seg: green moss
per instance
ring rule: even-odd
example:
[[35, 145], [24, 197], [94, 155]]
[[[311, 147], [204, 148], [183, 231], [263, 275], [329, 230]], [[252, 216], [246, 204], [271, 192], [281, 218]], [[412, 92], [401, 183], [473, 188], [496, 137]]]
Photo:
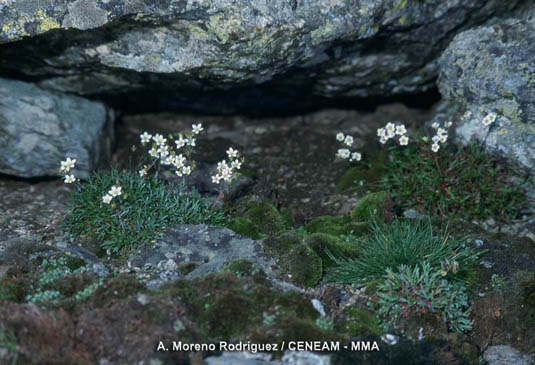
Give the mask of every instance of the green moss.
[[320, 216], [312, 219], [306, 226], [306, 231], [309, 233], [323, 233], [335, 236], [338, 236], [352, 234], [357, 236], [367, 232], [368, 228], [368, 224], [365, 222], [353, 222], [349, 216], [338, 217], [328, 216]]
[[225, 270], [232, 272], [239, 276], [248, 276], [260, 273], [261, 271], [254, 266], [250, 261], [243, 259], [238, 259], [228, 262], [225, 266]]
[[[288, 228], [287, 223], [285, 219], [270, 202], [265, 201], [258, 203], [252, 203], [247, 210], [245, 214], [245, 218], [249, 219], [253, 226], [254, 231], [267, 235], [273, 235], [281, 232]], [[246, 221], [242, 221], [242, 223]]]
[[190, 273], [196, 269], [199, 265], [199, 263], [188, 262], [188, 263], [181, 264], [178, 268], [178, 271], [184, 276], [188, 275]]
[[351, 213], [351, 218], [364, 221], [375, 221], [383, 219], [388, 216], [388, 211], [392, 205], [392, 204], [389, 192], [382, 191], [381, 192], [371, 193], [365, 196], [356, 204]]
[[286, 276], [293, 282], [299, 285], [310, 286], [316, 285], [321, 279], [323, 271], [322, 262], [321, 258], [308, 246], [303, 241], [303, 237], [298, 234], [288, 232], [267, 240], [264, 244], [266, 251], [274, 256], [280, 267], [282, 274]]
[[329, 234], [321, 233], [314, 233], [316, 234], [309, 235], [305, 237], [305, 244], [312, 248], [322, 260], [324, 268], [331, 267], [333, 263], [330, 259], [326, 252], [335, 252], [341, 255], [352, 257], [351, 256], [355, 257], [359, 254], [359, 250], [357, 246], [349, 243]]
[[18, 280], [13, 278], [5, 278], [0, 283], [0, 301], [22, 302], [24, 300], [26, 293], [26, 289], [24, 282]]
[[381, 329], [377, 320], [373, 313], [366, 309], [362, 308], [355, 307], [351, 307], [344, 313], [346, 321], [341, 323], [341, 330], [346, 333], [350, 336], [354, 337], [363, 336], [376, 336], [381, 334]]
[[249, 237], [253, 239], [257, 239], [261, 238], [261, 234], [253, 223], [249, 218], [237, 217], [230, 222], [229, 228], [241, 235]]
[[103, 307], [110, 304], [114, 300], [125, 298], [132, 294], [143, 292], [146, 290], [144, 286], [137, 281], [133, 275], [121, 274], [111, 279], [106, 282], [96, 290], [91, 300], [96, 307]]
[[[179, 280], [165, 284], [155, 294], [167, 298], [173, 298], [188, 315], [188, 319], [192, 320], [202, 333], [211, 340], [242, 340], [249, 339], [254, 342], [271, 342], [282, 337], [288, 339], [297, 334], [302, 335], [309, 333], [322, 333], [314, 324], [318, 316], [308, 299], [296, 291], [284, 292], [273, 288], [272, 283], [264, 277], [258, 276], [236, 275], [230, 272], [226, 271], [189, 281]], [[239, 267], [248, 266], [242, 259], [230, 265]], [[293, 323], [294, 319], [299, 317], [299, 322]]]

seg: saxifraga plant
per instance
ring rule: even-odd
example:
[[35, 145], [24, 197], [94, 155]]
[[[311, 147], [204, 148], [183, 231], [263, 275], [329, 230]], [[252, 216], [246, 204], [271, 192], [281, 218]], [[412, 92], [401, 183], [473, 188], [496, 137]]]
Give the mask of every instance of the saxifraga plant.
[[[65, 228], [67, 232], [80, 239], [96, 241], [103, 249], [110, 253], [123, 253], [141, 243], [150, 241], [162, 235], [169, 224], [197, 224], [204, 223], [214, 225], [220, 225], [225, 223], [226, 219], [223, 213], [218, 207], [214, 207], [211, 201], [202, 197], [196, 191], [187, 191], [184, 186], [178, 187], [167, 186], [157, 175], [150, 177], [135, 173], [112, 169], [110, 173], [95, 173], [85, 183], [77, 185], [76, 190], [72, 193], [70, 203], [70, 211], [65, 220]], [[103, 201], [103, 192], [115, 190], [114, 200]]]
[[397, 220], [388, 225], [377, 222], [371, 222], [371, 234], [355, 239], [354, 244], [362, 250], [360, 257], [344, 257], [337, 253], [326, 252], [336, 265], [327, 272], [327, 279], [331, 281], [363, 286], [372, 281], [382, 278], [388, 268], [394, 270], [401, 265], [416, 266], [425, 261], [430, 263], [431, 267], [456, 280], [463, 280], [465, 274], [483, 251], [476, 251], [465, 244], [464, 240], [460, 240], [453, 237], [445, 230], [435, 235], [430, 221], [413, 221]]
[[377, 286], [377, 294], [379, 298], [379, 308], [377, 312], [378, 317], [382, 319], [384, 323], [395, 327], [400, 319], [405, 318], [412, 314], [416, 315], [430, 313], [440, 317], [448, 326], [449, 330], [460, 332], [470, 331], [472, 326], [469, 316], [471, 311], [464, 283], [450, 282], [442, 277], [439, 271], [433, 269], [429, 263], [425, 262], [420, 265], [412, 266], [402, 265], [395, 271], [389, 268], [386, 271], [385, 280]]

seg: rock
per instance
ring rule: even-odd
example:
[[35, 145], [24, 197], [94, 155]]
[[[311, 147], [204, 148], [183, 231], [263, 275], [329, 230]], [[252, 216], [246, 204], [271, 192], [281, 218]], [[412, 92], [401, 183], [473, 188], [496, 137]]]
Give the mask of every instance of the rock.
[[527, 365], [532, 364], [533, 359], [528, 354], [524, 354], [508, 345], [496, 345], [494, 346], [489, 346], [483, 355], [484, 360], [486, 361], [488, 365], [505, 365], [509, 364], [522, 365]]
[[436, 59], [456, 33], [513, 9], [523, 1], [437, 0], [424, 1], [406, 0], [315, 0], [311, 1], [289, 0], [235, 0], [231, 4], [226, 0], [207, 0], [199, 1], [171, 0], [152, 2], [137, 0], [90, 1], [85, 0], [36, 1], [4, 1], [0, 9], [0, 37], [2, 60], [0, 72], [17, 75], [37, 82], [45, 88], [83, 95], [97, 96], [129, 111], [185, 108], [210, 112], [227, 112], [315, 107], [318, 101], [344, 97], [387, 96], [421, 92], [433, 88], [438, 69]]
[[0, 173], [23, 177], [58, 176], [60, 164], [67, 156], [77, 160], [73, 174], [78, 178], [86, 178], [101, 160], [109, 159], [113, 137], [113, 113], [102, 104], [76, 97], [45, 91], [31, 84], [15, 81], [0, 79]]
[[240, 259], [246, 260], [255, 264], [257, 268], [271, 274], [271, 267], [275, 265], [274, 261], [265, 254], [260, 242], [241, 236], [226, 228], [203, 225], [183, 225], [169, 229], [165, 237], [156, 241], [154, 245], [142, 247], [128, 257], [129, 266], [136, 270], [147, 274], [148, 278], [147, 287], [158, 287], [165, 282], [174, 279], [183, 277], [190, 279], [204, 276], [223, 269], [227, 263]]
[[283, 365], [330, 365], [331, 363], [330, 359], [328, 355], [319, 355], [309, 351], [300, 351], [296, 352], [292, 351], [286, 351], [281, 360]]
[[257, 353], [253, 354], [245, 351], [241, 352], [224, 352], [219, 356], [211, 356], [204, 359], [207, 365], [267, 365], [269, 364], [274, 365], [278, 365], [282, 364], [278, 361], [271, 361], [272, 356], [267, 353]]
[[[533, 54], [535, 50], [535, 23], [521, 20], [508, 20], [499, 23], [466, 31], [457, 35], [439, 60], [440, 74], [438, 85], [443, 96], [460, 104], [468, 113], [461, 119], [457, 129], [457, 138], [464, 142], [474, 138], [484, 143], [488, 150], [498, 153], [529, 169], [535, 168], [535, 67], [533, 63]], [[483, 118], [491, 112], [497, 115], [496, 121], [488, 127], [482, 123]]]

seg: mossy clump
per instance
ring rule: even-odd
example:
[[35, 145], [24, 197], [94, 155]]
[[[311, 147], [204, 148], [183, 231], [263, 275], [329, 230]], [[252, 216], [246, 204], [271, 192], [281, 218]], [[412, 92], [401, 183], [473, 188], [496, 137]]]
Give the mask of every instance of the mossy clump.
[[262, 273], [261, 269], [257, 268], [254, 264], [249, 261], [245, 259], [238, 259], [231, 261], [226, 264], [224, 270], [231, 272], [239, 276], [247, 276], [254, 275]]
[[[287, 223], [287, 219], [278, 211], [274, 205], [267, 201], [262, 201], [264, 202], [251, 203], [245, 213], [244, 218], [248, 219], [252, 224], [252, 228], [251, 232], [256, 232], [257, 234], [271, 236], [279, 233], [289, 228]], [[243, 220], [240, 223], [242, 227], [243, 225], [248, 222]]]
[[272, 237], [264, 243], [265, 250], [274, 256], [281, 269], [281, 273], [289, 278], [291, 282], [301, 285], [310, 287], [315, 285], [321, 280], [323, 273], [323, 267], [322, 260], [316, 252], [304, 242], [303, 236], [295, 233], [287, 232], [276, 237]]
[[146, 291], [146, 289], [133, 275], [121, 274], [108, 280], [96, 289], [91, 299], [91, 301], [95, 307], [105, 307], [115, 300], [126, 298], [130, 295]]
[[263, 236], [258, 229], [249, 218], [241, 217], [235, 217], [230, 223], [228, 227], [237, 233], [241, 235], [249, 237], [253, 239], [259, 239]]
[[331, 216], [320, 216], [312, 219], [306, 226], [306, 231], [309, 233], [322, 233], [337, 236], [352, 234], [355, 235], [359, 235], [365, 233], [368, 228], [367, 222], [360, 222], [354, 221], [348, 216], [337, 217]]
[[346, 257], [357, 257], [361, 251], [355, 244], [325, 233], [314, 233], [306, 236], [304, 241], [306, 245], [313, 249], [322, 260], [324, 269], [334, 264], [327, 253], [328, 252], [336, 252]]
[[[260, 340], [270, 343], [281, 336], [288, 339], [298, 331], [304, 337], [308, 331], [300, 331], [293, 326], [289, 325], [289, 321], [294, 318], [299, 318], [313, 326], [318, 316], [308, 299], [298, 292], [292, 291], [284, 292], [274, 288], [269, 280], [261, 275], [238, 275], [228, 271], [224, 271], [189, 281], [179, 280], [165, 284], [158, 290], [157, 295], [167, 298], [173, 298], [185, 311], [188, 315], [188, 319], [193, 322], [209, 340], [214, 341], [223, 340], [227, 341], [251, 339]], [[318, 327], [313, 327], [314, 331], [319, 331]]]
[[28, 288], [24, 281], [14, 278], [4, 278], [0, 283], [0, 301], [23, 302]]
[[344, 313], [345, 321], [339, 323], [341, 328], [339, 330], [347, 334], [352, 337], [365, 336], [378, 336], [382, 332], [379, 324], [374, 314], [365, 308], [353, 307], [349, 307]]
[[199, 266], [199, 263], [193, 262], [187, 262], [189, 263], [184, 263], [180, 265], [179, 264], [178, 271], [182, 274], [180, 275], [186, 276], [193, 271]]
[[351, 212], [351, 217], [356, 220], [368, 222], [372, 221], [385, 220], [389, 219], [389, 212], [392, 207], [392, 201], [389, 193], [385, 191], [381, 191], [379, 192], [371, 193], [364, 196], [355, 206]]

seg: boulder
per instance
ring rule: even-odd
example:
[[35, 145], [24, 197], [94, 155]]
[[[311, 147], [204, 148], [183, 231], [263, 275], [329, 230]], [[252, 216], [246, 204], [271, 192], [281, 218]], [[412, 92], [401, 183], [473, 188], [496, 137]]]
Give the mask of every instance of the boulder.
[[[488, 150], [498, 153], [529, 169], [535, 168], [535, 65], [534, 61], [535, 47], [535, 23], [528, 20], [512, 19], [462, 32], [456, 36], [439, 60], [440, 67], [439, 88], [443, 96], [457, 104], [462, 113], [467, 112], [457, 125], [457, 136], [461, 141], [466, 142], [474, 138], [484, 143]], [[483, 122], [483, 118], [492, 113], [497, 116], [495, 122], [487, 126]]]
[[270, 111], [317, 107], [317, 102], [343, 98], [384, 97], [422, 92], [433, 88], [438, 71], [436, 60], [455, 34], [517, 7], [524, 0], [425, 0], [198, 0], [162, 0], [158, 1], [126, 0], [95, 1], [91, 0], [25, 1], [8, 0], [0, 4], [0, 73], [35, 81], [47, 89], [99, 97], [127, 111], [187, 108], [205, 112]]
[[87, 100], [79, 97], [47, 91], [29, 83], [4, 79], [0, 79], [0, 173], [27, 178], [47, 176], [59, 176], [60, 162], [67, 157], [75, 158], [77, 162], [75, 168], [72, 172], [77, 178], [86, 178], [93, 169], [102, 161], [110, 157], [113, 138], [113, 112], [101, 103]]

